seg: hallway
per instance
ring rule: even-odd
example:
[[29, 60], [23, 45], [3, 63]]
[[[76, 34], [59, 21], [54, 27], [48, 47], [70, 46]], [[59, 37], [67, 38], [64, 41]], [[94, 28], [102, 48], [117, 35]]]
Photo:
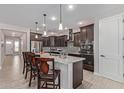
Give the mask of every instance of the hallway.
[[[14, 89], [18, 89], [22, 88], [25, 89], [29, 88], [28, 85], [28, 79], [26, 80], [24, 79], [24, 75], [22, 73], [23, 62], [21, 57], [19, 56], [6, 56], [5, 61], [3, 65], [2, 71], [1, 69], [0, 72], [0, 88], [6, 89], [10, 89], [10, 88]], [[37, 85], [34, 83], [36, 82], [32, 83], [32, 86], [31, 88], [35, 88], [35, 86], [33, 86], [33, 84]]]

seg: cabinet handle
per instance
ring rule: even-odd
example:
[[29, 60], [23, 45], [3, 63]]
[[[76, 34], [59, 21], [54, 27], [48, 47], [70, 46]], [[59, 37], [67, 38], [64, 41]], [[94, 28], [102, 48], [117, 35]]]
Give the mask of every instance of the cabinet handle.
[[100, 55], [102, 57], [106, 57], [104, 55]]

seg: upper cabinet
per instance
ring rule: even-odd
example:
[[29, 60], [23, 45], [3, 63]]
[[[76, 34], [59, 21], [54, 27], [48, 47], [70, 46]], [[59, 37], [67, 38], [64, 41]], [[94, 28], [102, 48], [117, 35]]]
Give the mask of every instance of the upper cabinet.
[[80, 46], [80, 35], [81, 37], [80, 32], [76, 32], [75, 34], [74, 32], [74, 46]]
[[86, 27], [82, 27], [80, 30], [80, 34], [81, 36], [80, 37], [81, 41], [85, 42], [87, 38], [86, 35], [87, 37], [87, 28]]
[[91, 25], [87, 27], [87, 38], [89, 42], [90, 42], [94, 41], [94, 25]]
[[49, 36], [49, 43], [50, 47], [54, 47], [56, 42], [55, 43], [56, 36]]
[[81, 34], [81, 40], [82, 42], [86, 42], [86, 40], [91, 43], [93, 40], [94, 42], [94, 24], [93, 24], [83, 27], [80, 28]]
[[94, 24], [92, 24], [87, 26], [81, 27], [80, 28], [80, 32], [74, 33], [74, 46], [77, 46], [75, 47], [80, 46], [81, 41], [82, 42], [86, 43], [87, 40], [88, 43], [92, 43], [94, 40]]
[[49, 41], [49, 37], [42, 37], [43, 47], [49, 47], [50, 45]]
[[66, 47], [67, 45], [67, 35], [64, 35], [60, 36], [55, 36], [43, 37], [43, 46], [46, 47]]
[[67, 45], [67, 35], [64, 35], [56, 37], [58, 38], [58, 42], [55, 43], [58, 43], [57, 45], [59, 46], [57, 47], [66, 47]]

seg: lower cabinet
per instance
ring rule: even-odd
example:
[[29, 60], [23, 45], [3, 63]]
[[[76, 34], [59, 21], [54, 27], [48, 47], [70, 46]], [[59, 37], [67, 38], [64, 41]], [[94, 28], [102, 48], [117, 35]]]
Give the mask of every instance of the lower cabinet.
[[[73, 64], [73, 87], [74, 89], [78, 87], [78, 86], [82, 84], [83, 78], [83, 62], [81, 61], [82, 62], [77, 62]], [[78, 73], [77, 74], [77, 72], [78, 72]]]
[[94, 55], [92, 54], [81, 54], [83, 55], [79, 54], [68, 54], [69, 56], [82, 57], [86, 59], [83, 61], [83, 66], [82, 64], [83, 68], [83, 69], [94, 72]]

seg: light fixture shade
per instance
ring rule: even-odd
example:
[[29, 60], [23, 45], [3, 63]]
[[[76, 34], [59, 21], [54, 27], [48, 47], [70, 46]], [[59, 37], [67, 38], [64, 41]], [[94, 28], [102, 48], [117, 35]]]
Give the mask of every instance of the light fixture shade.
[[45, 37], [47, 35], [46, 31], [44, 31], [43, 34]]
[[46, 27], [46, 25], [47, 24], [43, 23], [43, 27]]
[[63, 26], [61, 22], [59, 25], [59, 30], [63, 30]]
[[36, 40], [38, 37], [38, 35], [35, 35]]

